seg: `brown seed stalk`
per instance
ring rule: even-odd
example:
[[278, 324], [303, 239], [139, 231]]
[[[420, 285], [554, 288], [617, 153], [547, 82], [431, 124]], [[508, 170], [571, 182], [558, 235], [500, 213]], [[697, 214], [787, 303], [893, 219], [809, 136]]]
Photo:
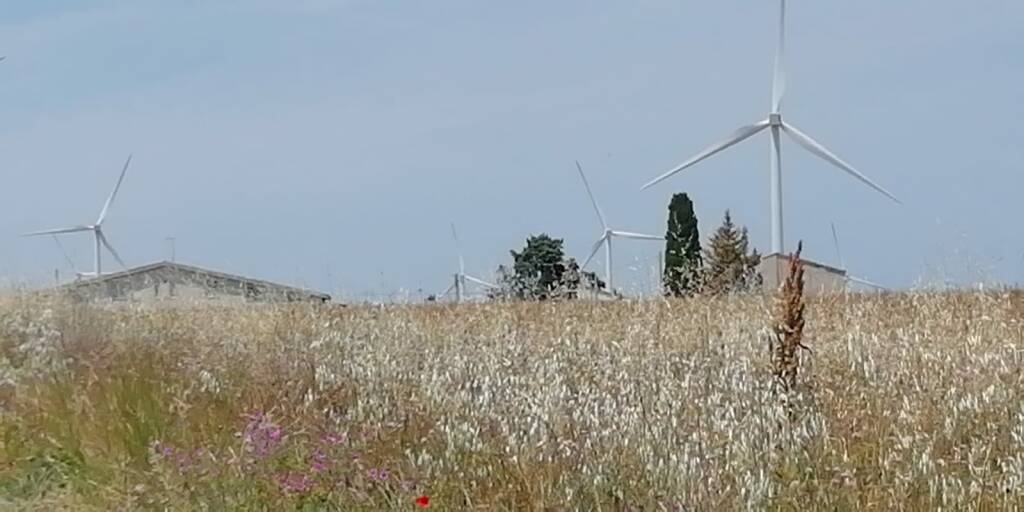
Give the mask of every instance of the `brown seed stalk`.
[[805, 304], [803, 295], [804, 285], [804, 269], [800, 258], [802, 250], [802, 242], [799, 242], [796, 253], [790, 256], [788, 275], [778, 290], [776, 298], [776, 312], [772, 353], [773, 374], [784, 391], [789, 391], [795, 387], [799, 368], [798, 349], [810, 350], [802, 343], [803, 336]]

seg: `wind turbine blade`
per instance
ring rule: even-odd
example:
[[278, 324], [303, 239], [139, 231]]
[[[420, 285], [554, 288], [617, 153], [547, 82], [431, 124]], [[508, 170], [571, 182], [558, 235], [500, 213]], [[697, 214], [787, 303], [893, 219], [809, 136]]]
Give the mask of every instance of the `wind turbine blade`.
[[578, 160], [577, 159], [576, 165], [586, 190], [601, 224], [603, 229], [607, 230], [608, 226], [589, 185], [589, 183]]
[[92, 228], [85, 226], [75, 226], [75, 227], [52, 229], [27, 233], [21, 236], [29, 237], [31, 236], [52, 235], [66, 233], [70, 233], [86, 231], [90, 231]]
[[646, 189], [720, 152], [749, 138], [771, 125], [769, 120], [764, 120], [754, 124], [741, 127], [733, 133], [725, 140], [715, 144], [707, 148], [689, 160], [644, 185], [641, 189]]
[[73, 272], [78, 273], [77, 269], [73, 261], [56, 235], [51, 235], [53, 239], [59, 248], [69, 266]]
[[846, 276], [847, 280], [856, 283], [871, 287], [880, 290], [888, 290], [888, 288], [884, 286], [878, 284], [867, 280], [851, 276]]
[[105, 204], [96, 223], [97, 226], [102, 225], [110, 207], [114, 200], [120, 188], [129, 166], [132, 159], [132, 155], [129, 156], [123, 167], [122, 171], [116, 184]]
[[786, 0], [780, 0], [780, 13], [778, 39], [775, 61], [773, 84], [773, 95], [772, 112], [777, 114], [780, 110], [786, 87], [786, 80], [784, 67], [785, 63], [785, 40]]
[[845, 266], [840, 248], [839, 241], [836, 229], [834, 222], [831, 225], [832, 235], [835, 249], [838, 261], [841, 268], [845, 269]]
[[108, 241], [102, 231], [97, 231], [96, 233], [104, 247], [110, 252], [122, 267], [122, 268], [127, 269], [127, 266], [116, 251]]
[[453, 238], [455, 243], [458, 256], [459, 264], [459, 273], [464, 275], [465, 271], [465, 263], [460, 243], [459, 241], [454, 223], [451, 223], [451, 227]]
[[499, 287], [496, 285], [488, 282], [478, 278], [468, 275], [463, 275], [464, 279], [477, 284], [489, 288], [496, 289]]
[[665, 237], [658, 236], [635, 233], [622, 231], [612, 231], [612, 234], [619, 237], [626, 238], [642, 240], [646, 240], [663, 241]]
[[438, 295], [437, 297], [440, 298], [446, 297], [454, 288], [455, 287], [454, 283], [448, 286], [445, 290], [445, 291]]
[[606, 240], [607, 235], [603, 235], [594, 245], [592, 251], [588, 257], [580, 267], [581, 270], [587, 267], [587, 266], [597, 254]]
[[899, 204], [902, 204], [900, 200], [838, 157], [822, 145], [792, 125], [783, 121], [783, 129], [792, 139], [805, 149], [826, 161], [843, 170], [860, 181]]

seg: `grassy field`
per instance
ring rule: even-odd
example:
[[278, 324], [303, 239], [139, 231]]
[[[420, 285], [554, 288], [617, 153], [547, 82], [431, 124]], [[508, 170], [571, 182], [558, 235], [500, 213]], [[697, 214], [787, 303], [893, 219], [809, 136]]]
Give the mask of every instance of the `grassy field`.
[[794, 392], [782, 396], [773, 385], [768, 344], [772, 303], [760, 297], [668, 301], [495, 304], [332, 308], [263, 306], [240, 308], [97, 308], [17, 295], [0, 300], [0, 510], [24, 510], [442, 510], [1004, 510], [1024, 507], [1024, 295], [1010, 292], [833, 297], [809, 303], [799, 382]]

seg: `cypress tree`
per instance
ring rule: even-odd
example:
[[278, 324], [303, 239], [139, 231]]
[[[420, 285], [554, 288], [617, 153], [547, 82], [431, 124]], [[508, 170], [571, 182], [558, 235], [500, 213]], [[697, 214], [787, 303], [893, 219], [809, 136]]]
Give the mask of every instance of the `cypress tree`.
[[693, 209], [693, 204], [686, 193], [677, 193], [672, 198], [668, 208], [669, 212], [666, 237], [665, 266], [662, 277], [665, 295], [678, 297], [691, 295], [699, 290], [699, 270], [702, 265], [702, 260], [698, 222]]

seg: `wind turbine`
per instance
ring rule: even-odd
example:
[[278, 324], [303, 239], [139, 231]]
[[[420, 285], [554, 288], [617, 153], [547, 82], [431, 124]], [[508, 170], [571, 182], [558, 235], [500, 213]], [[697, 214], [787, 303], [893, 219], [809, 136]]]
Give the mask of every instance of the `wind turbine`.
[[496, 289], [500, 287], [481, 279], [473, 276], [466, 273], [465, 266], [465, 262], [456, 229], [453, 222], [451, 228], [453, 239], [457, 250], [459, 267], [457, 272], [454, 276], [453, 283], [438, 297], [443, 297], [454, 291], [456, 302], [461, 302], [467, 290], [467, 281], [489, 289]]
[[54, 241], [60, 250], [65, 259], [66, 262], [72, 271], [76, 275], [81, 275], [76, 266], [74, 262], [70, 257], [60, 240], [56, 235], [51, 235]]
[[[864, 279], [853, 276], [845, 273], [845, 278], [848, 283], [854, 283], [866, 286], [882, 291], [888, 291], [886, 287]], [[831, 227], [834, 244], [840, 268], [847, 270], [845, 266], [840, 248], [837, 232], [834, 223], [831, 223]]]
[[901, 203], [893, 195], [834, 154], [834, 153], [787, 121], [783, 120], [781, 109], [786, 87], [786, 80], [784, 72], [786, 0], [780, 0], [781, 11], [779, 25], [779, 36], [775, 61], [771, 110], [767, 119], [739, 128], [726, 139], [707, 148], [692, 158], [641, 187], [645, 189], [674, 175], [769, 128], [771, 135], [771, 245], [772, 253], [782, 253], [784, 249], [783, 224], [781, 136], [783, 132], [805, 150], [846, 172], [853, 177], [896, 202]]
[[22, 236], [39, 236], [91, 231], [94, 236], [94, 272], [80, 275], [102, 276], [101, 245], [106, 248], [122, 267], [127, 267], [123, 261], [104, 235], [102, 227], [111, 206], [114, 201], [128, 169], [132, 158], [130, 154], [115, 186], [103, 207], [96, 222], [91, 225], [80, 225], [71, 227], [46, 230], [29, 233]]
[[664, 237], [616, 230], [611, 229], [605, 219], [593, 193], [580, 163], [576, 160], [576, 166], [603, 230], [602, 236], [595, 242], [591, 253], [581, 267], [585, 268], [598, 253], [603, 245], [605, 249], [605, 279], [607, 287], [610, 292], [614, 292], [612, 267], [613, 259], [612, 242], [615, 237], [630, 239], [663, 241]]

